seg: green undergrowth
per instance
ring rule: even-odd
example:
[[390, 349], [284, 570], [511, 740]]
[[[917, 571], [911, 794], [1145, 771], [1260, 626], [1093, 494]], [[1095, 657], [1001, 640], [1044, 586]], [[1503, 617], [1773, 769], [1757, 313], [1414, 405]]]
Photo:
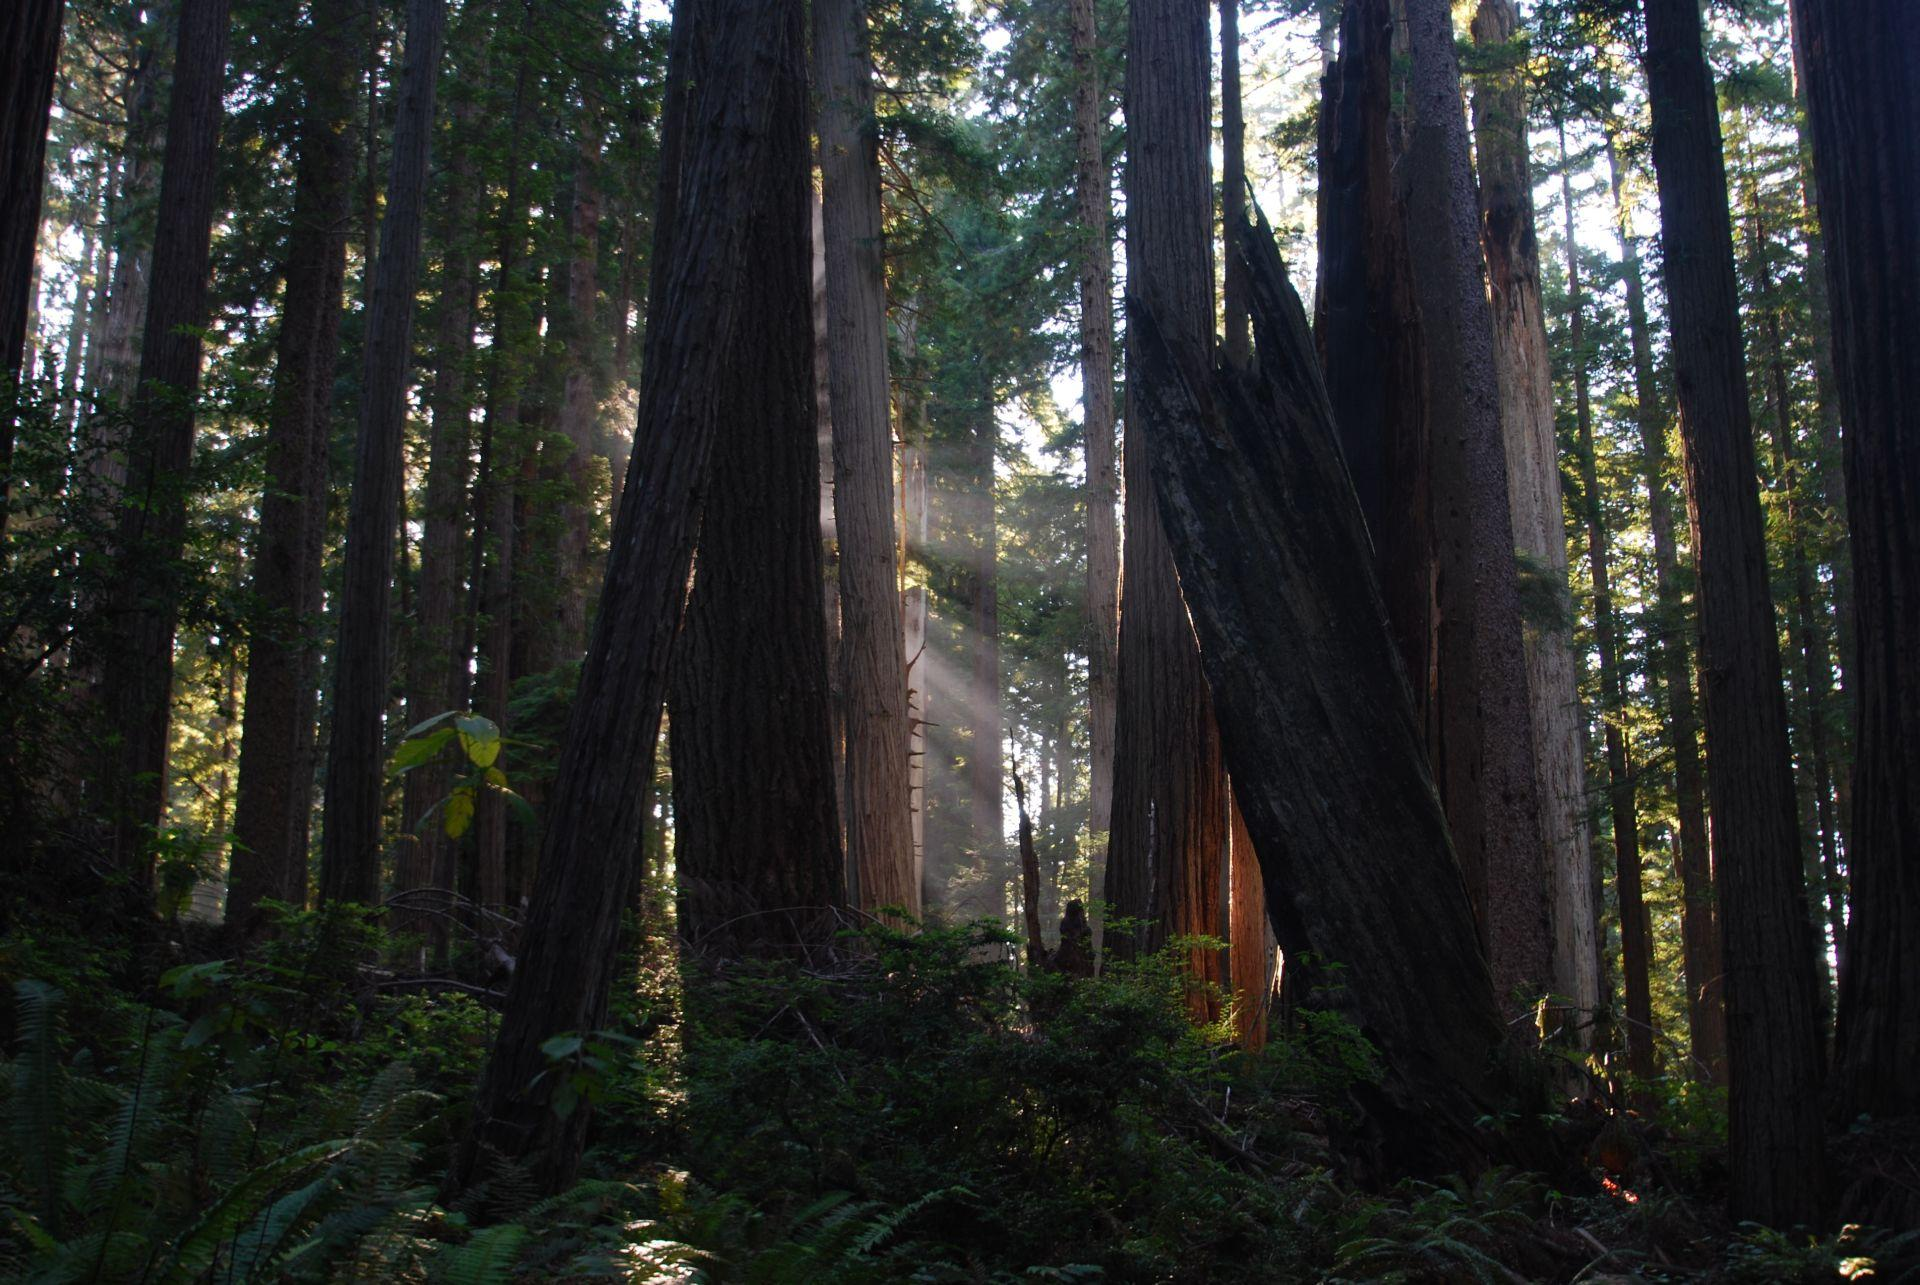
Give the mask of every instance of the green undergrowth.
[[39, 1281], [724, 1281], [757, 1282], [1768, 1280], [1900, 1279], [1889, 1270], [1916, 1251], [1910, 1239], [1857, 1229], [1819, 1239], [1727, 1226], [1712, 1213], [1722, 1122], [1712, 1095], [1641, 1085], [1645, 1109], [1627, 1116], [1589, 1104], [1555, 1123], [1591, 1166], [1546, 1177], [1509, 1170], [1362, 1186], [1337, 1153], [1357, 1084], [1378, 1074], [1378, 1057], [1357, 1031], [1330, 1014], [1301, 1018], [1257, 1056], [1236, 1050], [1227, 1025], [1194, 1026], [1184, 943], [1091, 980], [1025, 976], [1005, 961], [1008, 938], [988, 924], [849, 934], [826, 964], [740, 966], [681, 985], [665, 944], [636, 930], [642, 967], [623, 984], [607, 1029], [561, 1037], [548, 1046], [560, 1109], [594, 1111], [591, 1144], [576, 1186], [547, 1199], [511, 1169], [455, 1201], [439, 1190], [497, 1019], [475, 990], [408, 983], [367, 962], [409, 955], [359, 914], [282, 911], [274, 934], [242, 955], [170, 931], [125, 941], [50, 914], [15, 924], [0, 943], [7, 1059], [0, 1063], [0, 1278]]

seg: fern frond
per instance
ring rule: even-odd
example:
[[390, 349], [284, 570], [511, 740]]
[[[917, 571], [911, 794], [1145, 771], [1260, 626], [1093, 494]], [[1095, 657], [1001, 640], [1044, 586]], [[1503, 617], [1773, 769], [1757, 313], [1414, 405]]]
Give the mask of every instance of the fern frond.
[[61, 1230], [61, 1181], [66, 1162], [66, 1136], [59, 1128], [61, 1086], [57, 1047], [58, 1014], [65, 995], [57, 988], [32, 978], [14, 983], [19, 1052], [15, 1069], [9, 1121], [23, 1175], [40, 1200], [42, 1224], [57, 1240]]
[[509, 1285], [520, 1248], [528, 1233], [526, 1227], [517, 1223], [505, 1223], [479, 1231], [465, 1244], [444, 1250], [435, 1259], [434, 1279], [448, 1285]]
[[255, 1169], [221, 1196], [178, 1241], [160, 1278], [172, 1285], [190, 1285], [212, 1266], [224, 1242], [243, 1224], [261, 1213], [271, 1194], [298, 1173], [338, 1158], [348, 1150], [350, 1143], [336, 1140], [306, 1146]]

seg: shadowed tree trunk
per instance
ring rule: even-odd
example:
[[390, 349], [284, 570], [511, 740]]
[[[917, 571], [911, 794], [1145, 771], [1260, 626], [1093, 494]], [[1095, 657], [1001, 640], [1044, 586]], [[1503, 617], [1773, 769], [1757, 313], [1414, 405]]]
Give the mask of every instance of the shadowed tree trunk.
[[660, 203], [638, 430], [591, 645], [561, 755], [519, 963], [477, 1099], [475, 1132], [457, 1159], [448, 1186], [459, 1189], [481, 1178], [501, 1155], [525, 1163], [543, 1189], [564, 1187], [578, 1162], [591, 1111], [584, 1102], [563, 1118], [552, 1111], [543, 1043], [561, 1031], [592, 1032], [603, 1023], [621, 915], [628, 905], [646, 792], [635, 788], [649, 773], [725, 389], [733, 326], [758, 303], [764, 216], [809, 164], [804, 44], [799, 7], [734, 0], [681, 0], [674, 13], [675, 42], [683, 46], [686, 81], [670, 78], [664, 135], [684, 141], [684, 173], [663, 167], [663, 183], [675, 196]]
[[1488, 267], [1501, 431], [1505, 448], [1513, 539], [1539, 584], [1538, 600], [1552, 606], [1526, 621], [1524, 640], [1529, 703], [1537, 753], [1536, 786], [1549, 892], [1553, 991], [1584, 1011], [1597, 1008], [1601, 997], [1592, 866], [1567, 585], [1567, 542], [1553, 410], [1552, 377], [1541, 297], [1540, 265], [1527, 138], [1527, 98], [1521, 65], [1519, 18], [1513, 0], [1480, 0], [1472, 22], [1473, 39], [1490, 64], [1479, 76], [1472, 98], [1481, 216], [1481, 239]]
[[313, 8], [295, 81], [304, 105], [267, 439], [267, 478], [253, 563], [256, 613], [248, 641], [246, 701], [226, 917], [228, 924], [250, 934], [263, 896], [299, 905], [305, 900], [313, 786], [332, 399], [345, 268], [346, 224], [351, 202], [353, 65], [347, 56], [350, 4], [331, 0]]
[[[1650, 988], [1651, 926], [1644, 900], [1634, 768], [1630, 761], [1624, 721], [1627, 703], [1617, 644], [1617, 623], [1611, 587], [1611, 558], [1604, 502], [1597, 469], [1588, 365], [1593, 355], [1588, 347], [1574, 199], [1569, 167], [1562, 165], [1561, 186], [1564, 212], [1570, 342], [1572, 350], [1578, 459], [1584, 524], [1593, 594], [1594, 635], [1600, 675], [1604, 747], [1615, 860], [1615, 888], [1621, 928], [1621, 951], [1628, 1068], [1644, 1081], [1654, 1074], [1656, 1061]], [[1566, 153], [1563, 130], [1560, 150]]]
[[562, 328], [567, 362], [558, 427], [567, 454], [556, 470], [565, 483], [566, 507], [553, 570], [559, 606], [545, 667], [578, 657], [585, 647], [588, 598], [596, 580], [588, 561], [593, 511], [598, 497], [593, 492], [591, 463], [597, 444], [598, 397], [594, 353], [598, 328], [598, 269], [601, 207], [599, 177], [602, 142], [590, 103], [580, 124], [569, 221], [569, 252], [566, 258], [566, 306]]
[[378, 258], [367, 316], [359, 414], [332, 699], [333, 718], [328, 753], [320, 890], [325, 900], [372, 903], [379, 898], [385, 785], [384, 719], [390, 689], [390, 589], [401, 492], [408, 378], [437, 74], [444, 40], [446, 0], [408, 0], [405, 62], [397, 89], [396, 121]]
[[1099, 41], [1092, 0], [1071, 0], [1076, 201], [1079, 234], [1084, 240], [1079, 259], [1080, 355], [1088, 512], [1087, 557], [1089, 732], [1089, 829], [1097, 849], [1092, 863], [1096, 879], [1104, 862], [1113, 804], [1114, 748], [1117, 684], [1117, 632], [1120, 556], [1113, 374], [1113, 264], [1110, 232], [1111, 169], [1104, 152], [1106, 98], [1099, 71]]
[[[0, 18], [0, 65], [5, 70], [0, 93], [0, 397], [8, 396], [3, 383], [21, 376], [32, 298], [48, 125], [59, 52], [64, 0], [16, 0]], [[0, 404], [0, 532], [6, 523], [6, 479], [10, 479], [15, 419], [10, 405]]]
[[[1160, 523], [1146, 440], [1131, 406], [1125, 432], [1126, 508], [1113, 820], [1105, 895], [1116, 911], [1141, 923], [1133, 948], [1152, 951], [1174, 935], [1219, 934], [1228, 832], [1226, 784], [1207, 686], [1170, 549]], [[1208, 21], [1204, 4], [1134, 3], [1129, 35], [1126, 111], [1130, 139], [1126, 174], [1130, 291], [1150, 301], [1170, 333], [1199, 345], [1213, 335]], [[1217, 952], [1196, 952], [1192, 963], [1202, 980], [1225, 983]]]
[[150, 838], [164, 810], [180, 556], [186, 536], [188, 474], [191, 462], [207, 291], [229, 17], [227, 0], [182, 0], [152, 265], [153, 269], [127, 455], [126, 486], [118, 523], [116, 564], [109, 602], [115, 621], [104, 657], [103, 707], [120, 740], [110, 754], [103, 800], [112, 824], [113, 861], [144, 887], [151, 878]]
[[1695, 1072], [1718, 1084], [1725, 1081], [1725, 1022], [1721, 952], [1705, 804], [1686, 605], [1673, 526], [1674, 497], [1668, 475], [1667, 422], [1654, 363], [1637, 242], [1632, 234], [1630, 206], [1625, 203], [1618, 142], [1609, 138], [1610, 177], [1619, 236], [1634, 376], [1635, 414], [1640, 439], [1642, 468], [1649, 492], [1649, 525], [1654, 553], [1657, 669], [1665, 690], [1665, 733], [1672, 753], [1678, 831], [1674, 856], [1682, 894], [1682, 959], [1687, 988], [1689, 1038]]
[[1779, 653], [1769, 589], [1742, 349], [1726, 179], [1714, 89], [1702, 47], [1702, 22], [1695, 0], [1646, 0], [1646, 62], [1676, 383], [1678, 387], [1692, 544], [1696, 552], [1709, 798], [1724, 937], [1729, 1064], [1731, 1199], [1734, 1215], [1782, 1227], [1812, 1222], [1820, 1205], [1822, 1150], [1819, 1122], [1820, 1038], [1816, 1024], [1813, 944], [1799, 857]]
[[1920, 1115], [1920, 1089], [1912, 1070], [1920, 1061], [1920, 731], [1920, 475], [1920, 376], [1913, 359], [1920, 342], [1920, 139], [1912, 125], [1920, 115], [1920, 10], [1896, 0], [1795, 0], [1793, 12], [1806, 52], [1806, 84], [1833, 321], [1834, 362], [1842, 421], [1857, 614], [1850, 677], [1858, 684], [1858, 719], [1849, 860], [1854, 893], [1841, 981], [1835, 1075], [1838, 1117]]
[[887, 369], [885, 275], [878, 149], [866, 0], [815, 0], [814, 69], [817, 78], [826, 270], [827, 360], [833, 433], [834, 493], [841, 617], [839, 648], [845, 725], [845, 798], [847, 851], [862, 908], [898, 906], [917, 916], [920, 890], [912, 876], [906, 675], [893, 518], [893, 459]]

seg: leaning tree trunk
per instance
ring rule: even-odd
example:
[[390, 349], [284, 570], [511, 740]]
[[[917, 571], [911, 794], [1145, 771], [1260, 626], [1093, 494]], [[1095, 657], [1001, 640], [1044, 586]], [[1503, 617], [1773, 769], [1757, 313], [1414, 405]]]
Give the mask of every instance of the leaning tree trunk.
[[267, 474], [253, 564], [256, 615], [249, 635], [245, 709], [226, 921], [245, 935], [255, 931], [260, 899], [270, 898], [298, 905], [305, 900], [313, 788], [316, 706], [333, 391], [346, 253], [345, 227], [351, 201], [352, 151], [347, 131], [352, 110], [353, 73], [344, 38], [352, 15], [345, 0], [314, 7], [307, 56], [294, 81], [305, 103], [266, 444]]
[[841, 618], [839, 649], [844, 703], [847, 849], [863, 909], [896, 905], [917, 916], [920, 890], [912, 876], [906, 673], [893, 522], [893, 462], [887, 366], [885, 276], [878, 147], [866, 0], [815, 0], [814, 69], [819, 82], [819, 128], [826, 266], [827, 359], [833, 432], [834, 488]]
[[1489, 274], [1500, 423], [1507, 465], [1510, 511], [1516, 548], [1533, 563], [1529, 571], [1552, 596], [1555, 609], [1527, 622], [1524, 640], [1529, 703], [1537, 754], [1536, 781], [1549, 898], [1553, 990], [1579, 1010], [1595, 1010], [1601, 995], [1584, 765], [1579, 732], [1579, 707], [1567, 596], [1568, 558], [1562, 494], [1527, 138], [1527, 97], [1518, 58], [1519, 20], [1513, 0], [1480, 0], [1471, 25], [1475, 43], [1489, 60], [1472, 96], [1481, 214], [1481, 239]]
[[444, 40], [446, 0], [408, 0], [405, 61], [399, 83], [385, 216], [366, 323], [358, 426], [333, 685], [333, 720], [328, 749], [320, 889], [323, 899], [372, 904], [379, 896], [385, 783], [384, 715], [388, 704], [391, 660], [388, 643], [395, 532], [403, 483], [407, 387], [437, 75]]
[[1444, 0], [1406, 0], [1410, 46], [1409, 129], [1405, 158], [1405, 210], [1409, 231], [1423, 229], [1412, 277], [1425, 350], [1437, 564], [1440, 779], [1450, 827], [1480, 920], [1498, 999], [1510, 1017], [1527, 1011], [1552, 980], [1547, 858], [1542, 844], [1513, 527], [1489, 307], [1450, 9]]
[[112, 825], [113, 861], [144, 887], [151, 878], [150, 837], [163, 818], [181, 555], [186, 537], [188, 489], [207, 294], [229, 20], [228, 0], [183, 0], [154, 243], [152, 277], [127, 456], [127, 473], [117, 532], [117, 555], [109, 601], [113, 621], [103, 659], [103, 703], [108, 725], [120, 735], [118, 750], [111, 750], [103, 799]]
[[543, 1188], [563, 1187], [577, 1165], [591, 1111], [583, 1102], [564, 1118], [553, 1111], [544, 1044], [556, 1033], [596, 1031], [604, 1017], [647, 793], [633, 786], [648, 775], [728, 378], [729, 336], [739, 316], [758, 305], [764, 218], [794, 178], [809, 170], [805, 61], [799, 7], [740, 0], [681, 0], [675, 11], [676, 44], [686, 34], [691, 66], [684, 93], [670, 80], [664, 133], [683, 135], [685, 160], [670, 221], [663, 214], [656, 240], [638, 430], [592, 640], [561, 756], [519, 962], [477, 1100], [475, 1132], [457, 1159], [449, 1185], [460, 1188], [480, 1179], [503, 1156], [526, 1164]]
[[735, 316], [726, 347], [733, 354], [721, 399], [693, 584], [670, 678], [670, 741], [680, 933], [686, 960], [697, 965], [770, 955], [796, 955], [831, 942], [844, 893], [833, 757], [826, 630], [818, 595], [823, 572], [819, 526], [811, 287], [810, 183], [803, 168], [776, 166], [753, 214], [755, 305]]
[[1729, 1056], [1731, 1196], [1734, 1215], [1782, 1227], [1812, 1222], [1820, 1206], [1822, 1151], [1818, 1104], [1821, 1077], [1812, 934], [1801, 871], [1778, 643], [1770, 595], [1743, 358], [1725, 170], [1714, 89], [1702, 46], [1702, 21], [1695, 0], [1646, 0], [1646, 61], [1675, 373], [1679, 394], [1690, 522], [1696, 552], [1710, 811], [1723, 919]]
[[[1611, 585], [1610, 543], [1597, 467], [1588, 365], [1593, 355], [1588, 346], [1573, 191], [1569, 170], [1562, 164], [1561, 185], [1565, 217], [1569, 327], [1575, 389], [1576, 444], [1593, 600], [1594, 636], [1600, 675], [1604, 748], [1615, 860], [1615, 891], [1620, 920], [1622, 974], [1625, 1003], [1627, 1066], [1643, 1082], [1655, 1073], [1655, 1037], [1650, 993], [1651, 927], [1643, 895], [1636, 787], [1626, 736], [1627, 699], [1618, 652], [1616, 618]], [[1566, 157], [1563, 130], [1561, 152]]]
[[1642, 468], [1649, 495], [1649, 523], [1655, 563], [1655, 651], [1666, 704], [1665, 730], [1672, 756], [1678, 830], [1674, 858], [1682, 896], [1682, 964], [1686, 981], [1690, 1048], [1695, 1071], [1714, 1083], [1725, 1083], [1725, 1022], [1722, 959], [1706, 817], [1687, 615], [1673, 525], [1673, 497], [1666, 442], [1667, 424], [1653, 358], [1638, 247], [1632, 233], [1630, 208], [1625, 201], [1617, 140], [1609, 138], [1609, 168], [1620, 246], [1634, 378], [1635, 415], [1640, 440]]
[[1145, 299], [1129, 300], [1129, 329], [1140, 349], [1132, 386], [1153, 451], [1153, 479], [1193, 613], [1235, 788], [1264, 876], [1270, 912], [1283, 942], [1298, 941], [1339, 969], [1343, 984], [1329, 997], [1382, 1051], [1386, 1075], [1368, 1104], [1381, 1115], [1387, 1163], [1416, 1168], [1472, 1166], [1483, 1155], [1475, 1121], [1501, 1106], [1494, 1059], [1504, 1032], [1396, 646], [1387, 627], [1369, 545], [1301, 309], [1265, 224], [1233, 230], [1231, 249], [1247, 257], [1257, 363], [1246, 376], [1210, 358], [1208, 337], [1169, 338]]
[[[1126, 508], [1113, 823], [1105, 895], [1116, 911], [1142, 923], [1135, 949], [1156, 949], [1173, 935], [1218, 935], [1228, 828], [1226, 782], [1208, 692], [1175, 565], [1159, 518], [1146, 437], [1131, 413], [1125, 430]], [[1135, 2], [1129, 36], [1126, 111], [1130, 141], [1126, 175], [1130, 290], [1153, 302], [1174, 334], [1199, 344], [1213, 334], [1208, 22], [1204, 5]], [[1193, 961], [1202, 979], [1222, 983], [1217, 952], [1196, 952]]]
[[1087, 569], [1089, 732], [1089, 833], [1096, 847], [1095, 870], [1104, 863], [1113, 805], [1114, 745], [1117, 686], [1117, 633], [1120, 557], [1113, 365], [1113, 264], [1110, 232], [1111, 170], [1104, 151], [1106, 93], [1099, 73], [1099, 43], [1092, 0], [1070, 0], [1078, 231], [1084, 239], [1079, 259], [1080, 349], [1087, 504]]
[[[64, 0], [16, 0], [0, 19], [0, 67], [5, 69], [0, 93], [0, 399], [10, 395], [4, 384], [21, 376], [38, 236], [47, 133], [60, 44]], [[10, 478], [14, 438], [14, 413], [11, 405], [0, 401], [0, 531], [4, 531], [7, 511], [5, 486]]]
[[1849, 855], [1854, 891], [1838, 1013], [1835, 1083], [1838, 1117], [1920, 1115], [1920, 944], [1920, 615], [1920, 373], [1913, 358], [1920, 342], [1920, 162], [1920, 9], [1897, 0], [1794, 0], [1793, 13], [1807, 52], [1805, 72], [1833, 319], [1834, 358], [1842, 420], [1855, 587], [1856, 630], [1850, 675], [1858, 685], [1858, 718]]

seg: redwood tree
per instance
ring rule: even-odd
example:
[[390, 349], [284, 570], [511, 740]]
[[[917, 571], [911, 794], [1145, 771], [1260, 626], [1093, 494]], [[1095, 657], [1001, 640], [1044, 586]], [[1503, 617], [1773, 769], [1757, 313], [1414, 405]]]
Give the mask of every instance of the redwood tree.
[[[0, 397], [8, 396], [6, 382], [21, 375], [38, 235], [46, 143], [65, 0], [15, 0], [0, 17], [0, 69], [4, 69], [4, 90], [0, 90]], [[4, 529], [6, 514], [5, 479], [10, 478], [14, 431], [12, 406], [0, 402], [0, 530]]]

